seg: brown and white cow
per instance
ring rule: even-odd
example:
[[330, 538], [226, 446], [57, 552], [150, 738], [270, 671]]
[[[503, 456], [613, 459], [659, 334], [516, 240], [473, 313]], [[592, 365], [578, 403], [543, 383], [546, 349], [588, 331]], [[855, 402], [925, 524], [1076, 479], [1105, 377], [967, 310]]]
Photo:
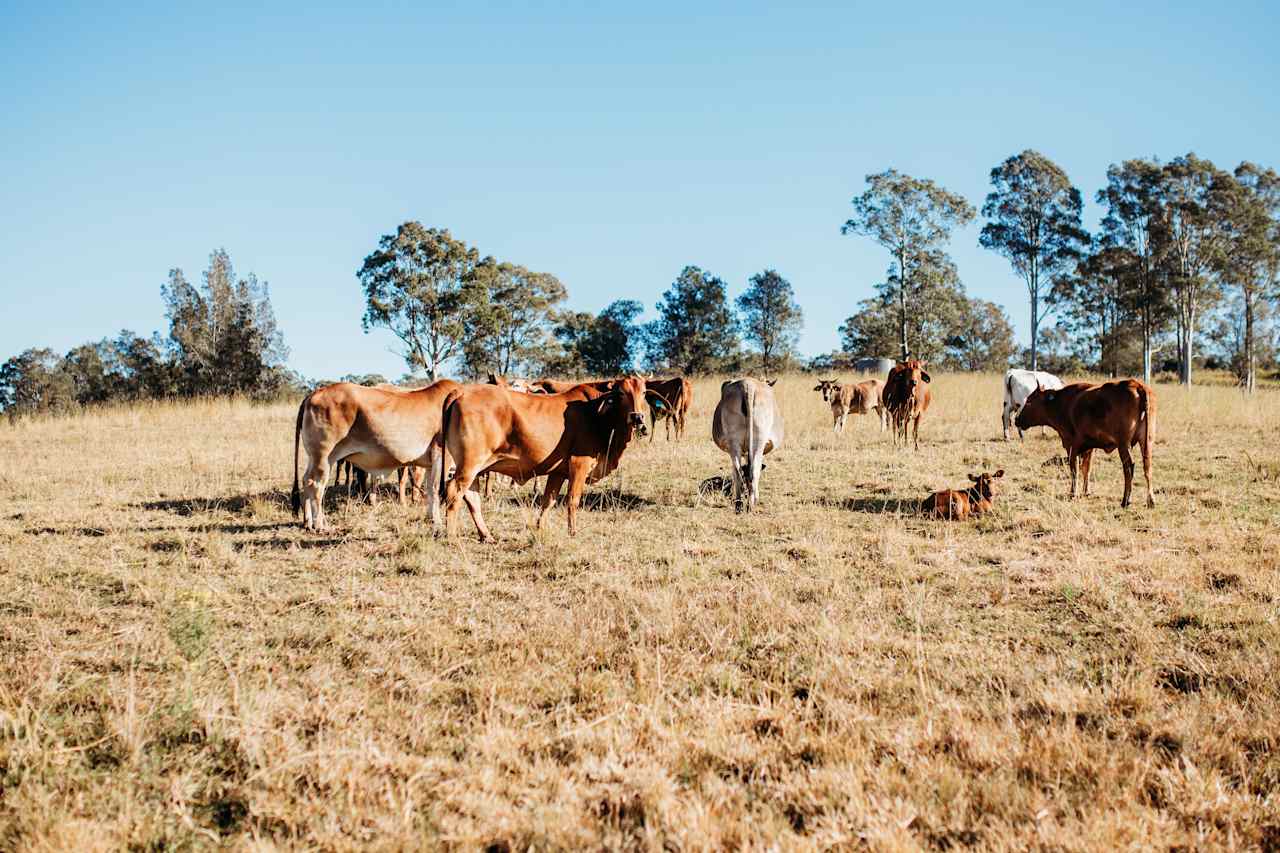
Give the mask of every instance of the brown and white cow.
[[614, 389], [605, 391], [586, 383], [554, 395], [518, 394], [493, 386], [470, 386], [451, 394], [445, 403], [441, 436], [443, 445], [457, 465], [453, 477], [446, 483], [441, 473], [446, 530], [453, 533], [460, 504], [465, 501], [482, 542], [494, 540], [482, 515], [479, 499], [467, 490], [477, 475], [487, 471], [502, 473], [521, 484], [536, 476], [548, 476], [536, 525], [540, 527], [546, 511], [557, 498], [564, 483], [569, 482], [566, 506], [570, 535], [576, 534], [576, 516], [584, 485], [602, 478], [616, 468], [634, 432], [644, 436], [645, 382], [635, 376], [616, 381]]
[[898, 362], [889, 374], [882, 394], [883, 403], [889, 414], [893, 427], [895, 446], [899, 440], [905, 445], [908, 440], [908, 429], [913, 426], [915, 450], [919, 450], [919, 427], [921, 419], [931, 403], [930, 377], [923, 362], [915, 359]]
[[[375, 478], [387, 476], [406, 465], [424, 467], [443, 466], [438, 441], [441, 407], [448, 394], [461, 386], [450, 380], [441, 380], [423, 389], [413, 391], [367, 387], [350, 383], [336, 383], [312, 391], [302, 401], [296, 418], [294, 479], [291, 500], [295, 516], [301, 509], [305, 528], [321, 531], [327, 528], [323, 513], [323, 495], [330, 467], [344, 458]], [[304, 453], [308, 464], [299, 489], [299, 471]], [[438, 514], [438, 504], [431, 498], [429, 510], [434, 519]]]
[[1071, 474], [1071, 498], [1076, 497], [1078, 459], [1083, 481], [1083, 495], [1087, 495], [1092, 451], [1100, 449], [1107, 453], [1118, 451], [1123, 465], [1124, 489], [1121, 506], [1129, 507], [1135, 467], [1131, 452], [1133, 445], [1140, 445], [1147, 491], [1147, 507], [1154, 507], [1151, 473], [1151, 445], [1154, 427], [1155, 395], [1150, 387], [1134, 378], [1101, 383], [1073, 383], [1056, 390], [1039, 387], [1029, 395], [1015, 422], [1020, 431], [1035, 426], [1050, 426], [1057, 432], [1067, 453]]
[[656, 380], [650, 379], [646, 381], [646, 392], [650, 413], [650, 438], [651, 444], [656, 436], [656, 422], [664, 418], [666, 422], [666, 438], [670, 441], [673, 424], [677, 440], [683, 437], [688, 412], [691, 406], [692, 396], [692, 384], [684, 377], [674, 377], [666, 380]]
[[887, 410], [883, 407], [882, 396], [884, 383], [876, 378], [855, 384], [840, 384], [834, 380], [822, 380], [813, 390], [822, 392], [824, 399], [830, 403], [833, 420], [833, 430], [837, 433], [843, 432], [849, 414], [866, 414], [875, 411], [882, 430], [887, 426]]
[[1004, 471], [1001, 469], [993, 474], [984, 472], [976, 476], [969, 474], [969, 479], [973, 485], [963, 490], [950, 489], [937, 492], [924, 499], [921, 505], [922, 512], [933, 517], [951, 520], [963, 520], [990, 511], [995, 493], [994, 480], [1004, 477]]

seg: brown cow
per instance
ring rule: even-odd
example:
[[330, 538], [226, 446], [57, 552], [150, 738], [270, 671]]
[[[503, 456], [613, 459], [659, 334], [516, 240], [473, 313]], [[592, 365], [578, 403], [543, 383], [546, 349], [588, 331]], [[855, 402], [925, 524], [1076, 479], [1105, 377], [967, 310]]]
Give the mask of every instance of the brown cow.
[[671, 440], [671, 429], [674, 424], [677, 441], [683, 437], [688, 412], [691, 406], [692, 394], [692, 384], [684, 377], [674, 377], [667, 380], [646, 380], [646, 395], [650, 412], [650, 438], [651, 444], [656, 436], [656, 421], [665, 418], [667, 441]]
[[[430, 467], [443, 464], [439, 449], [440, 408], [448, 394], [461, 386], [450, 380], [441, 380], [426, 388], [413, 391], [368, 387], [347, 383], [336, 383], [311, 391], [300, 404], [296, 421], [294, 481], [291, 498], [295, 516], [301, 508], [306, 529], [324, 531], [323, 498], [329, 467], [344, 458], [374, 476], [387, 476], [403, 465]], [[299, 488], [299, 470], [304, 452], [308, 460], [301, 492]], [[433, 519], [439, 511], [433, 498], [429, 506]]]
[[446, 485], [442, 470], [441, 489], [445, 506], [446, 531], [453, 533], [460, 504], [465, 501], [481, 541], [494, 541], [482, 515], [479, 499], [467, 490], [475, 477], [487, 470], [504, 474], [521, 484], [538, 475], [548, 476], [537, 520], [538, 527], [566, 481], [570, 484], [566, 506], [570, 535], [576, 534], [576, 516], [584, 485], [601, 479], [617, 467], [634, 430], [642, 436], [648, 431], [644, 423], [645, 381], [634, 377], [617, 381], [614, 390], [604, 391], [585, 383], [558, 395], [517, 394], [494, 386], [472, 386], [451, 394], [445, 403], [441, 435], [442, 444], [457, 464], [453, 477]]
[[1074, 383], [1055, 390], [1038, 386], [1028, 397], [1015, 422], [1020, 431], [1035, 426], [1049, 426], [1057, 431], [1067, 453], [1071, 474], [1071, 499], [1076, 496], [1078, 458], [1083, 481], [1083, 494], [1087, 497], [1092, 452], [1097, 448], [1109, 453], [1118, 450], [1123, 465], [1124, 489], [1121, 507], [1129, 507], [1135, 466], [1131, 452], [1132, 446], [1140, 444], [1147, 491], [1147, 507], [1154, 507], [1151, 473], [1151, 446], [1155, 408], [1154, 390], [1138, 380], [1128, 379], [1099, 383]]
[[900, 362], [890, 371], [883, 390], [882, 399], [892, 421], [895, 446], [899, 440], [905, 445], [908, 439], [908, 429], [914, 423], [914, 449], [919, 450], [919, 423], [931, 402], [930, 377], [923, 362], [912, 359]]
[[610, 390], [618, 380], [594, 380], [583, 382], [578, 382], [547, 379], [540, 379], [527, 384], [533, 393], [554, 394], [564, 393], [583, 386], [590, 386], [598, 390], [605, 391]]
[[968, 475], [973, 485], [965, 490], [945, 490], [937, 492], [922, 501], [921, 510], [928, 515], [938, 518], [953, 520], [965, 520], [971, 516], [991, 511], [995, 491], [994, 480], [1004, 476], [1004, 471], [1001, 469], [992, 474], [984, 472], [978, 476]]

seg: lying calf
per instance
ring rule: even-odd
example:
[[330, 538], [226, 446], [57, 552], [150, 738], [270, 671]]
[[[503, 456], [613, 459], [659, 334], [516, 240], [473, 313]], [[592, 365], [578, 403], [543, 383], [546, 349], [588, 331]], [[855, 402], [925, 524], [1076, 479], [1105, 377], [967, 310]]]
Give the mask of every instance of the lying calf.
[[994, 480], [1003, 477], [1004, 473], [1002, 469], [993, 474], [983, 473], [977, 476], [969, 475], [969, 479], [974, 484], [966, 490], [945, 490], [937, 492], [923, 500], [920, 508], [925, 514], [933, 517], [954, 520], [965, 520], [971, 516], [992, 510], [992, 500], [995, 494]]

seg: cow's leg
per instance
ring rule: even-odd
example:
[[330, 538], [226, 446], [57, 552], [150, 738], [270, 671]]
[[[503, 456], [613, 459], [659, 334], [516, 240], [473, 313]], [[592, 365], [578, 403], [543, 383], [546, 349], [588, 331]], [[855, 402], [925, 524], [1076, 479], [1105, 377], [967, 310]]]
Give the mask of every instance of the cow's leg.
[[747, 483], [748, 495], [748, 511], [754, 509], [758, 501], [759, 491], [759, 485], [763, 462], [763, 453], [759, 453], [748, 460], [749, 470], [749, 479]]
[[913, 419], [914, 429], [913, 428], [914, 436], [914, 448], [917, 452], [919, 449], [919, 427], [921, 418], [921, 414], [917, 414]]
[[673, 422], [673, 416], [669, 415], [665, 418], [665, 433], [666, 441], [671, 442], [671, 434]]
[[1088, 497], [1089, 493], [1089, 484], [1091, 460], [1093, 449], [1086, 449], [1080, 456], [1080, 466], [1082, 485], [1082, 497]]
[[1122, 445], [1118, 448], [1123, 467], [1124, 479], [1124, 490], [1121, 507], [1126, 509], [1130, 503], [1132, 487], [1132, 483], [1135, 471], [1135, 467], [1130, 448]]
[[478, 496], [470, 494], [470, 489], [480, 471], [478, 467], [465, 465], [461, 462], [447, 489], [445, 513], [446, 521], [446, 531], [452, 535], [456, 527], [456, 516], [462, 503], [465, 502], [482, 542], [492, 542], [493, 538], [484, 520]]
[[657, 409], [650, 405], [650, 443], [652, 444], [656, 436]]
[[540, 529], [542, 525], [544, 516], [554, 503], [566, 478], [562, 475], [553, 473], [548, 475], [545, 489], [539, 502], [539, 512], [535, 522], [535, 528]]
[[742, 467], [737, 453], [730, 454], [731, 468], [731, 473], [733, 488], [733, 498], [735, 511], [739, 512], [742, 511], [742, 494], [743, 488]]
[[437, 446], [433, 446], [429, 451], [431, 458], [429, 479], [424, 490], [428, 507], [428, 516], [433, 526], [439, 524], [441, 520], [439, 484], [444, 463], [444, 451]]
[[1076, 497], [1077, 483], [1077, 452], [1073, 449], [1068, 449], [1068, 461], [1070, 473], [1070, 486], [1069, 499], [1073, 499]]
[[408, 502], [406, 496], [406, 482], [409, 478], [409, 472], [407, 467], [402, 466], [397, 469], [396, 475], [397, 477], [397, 489], [399, 505], [402, 507], [406, 506]]
[[486, 502], [491, 498], [491, 473], [487, 471], [484, 475], [485, 480], [483, 492], [483, 497]]
[[596, 460], [591, 457], [571, 457], [570, 466], [568, 495], [566, 501], [569, 534], [572, 536], [576, 535], [576, 521], [579, 505], [587, 478], [594, 466]]
[[481, 542], [491, 542], [496, 541], [486, 526], [481, 509], [481, 500], [479, 495], [468, 490], [463, 492], [463, 499], [466, 504], [479, 535]]

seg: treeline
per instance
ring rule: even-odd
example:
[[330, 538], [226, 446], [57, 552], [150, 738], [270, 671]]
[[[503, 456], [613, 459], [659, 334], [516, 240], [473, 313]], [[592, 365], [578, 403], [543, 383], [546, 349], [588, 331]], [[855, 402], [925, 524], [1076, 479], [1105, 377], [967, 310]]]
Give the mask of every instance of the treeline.
[[[992, 189], [984, 203], [980, 245], [1004, 256], [1028, 288], [1031, 346], [1019, 362], [1060, 372], [1140, 373], [1149, 382], [1155, 369], [1175, 369], [1182, 383], [1190, 385], [1196, 366], [1228, 367], [1251, 392], [1260, 368], [1276, 369], [1279, 343], [1274, 316], [1280, 293], [1280, 175], [1246, 161], [1229, 172], [1190, 152], [1167, 163], [1139, 158], [1111, 166], [1095, 198], [1105, 213], [1097, 231], [1090, 234], [1082, 225], [1083, 197], [1062, 169], [1042, 154], [1028, 150], [1007, 159], [990, 172]], [[867, 177], [868, 190], [853, 200], [854, 213], [841, 231], [870, 237], [891, 253], [886, 281], [876, 286], [878, 298], [866, 300], [840, 329], [847, 352], [898, 352], [961, 365], [971, 341], [1003, 336], [1001, 312], [964, 304], [963, 288], [945, 248], [954, 229], [975, 220], [977, 213], [967, 201], [932, 182], [890, 171]], [[1046, 317], [1057, 314], [1055, 326], [1041, 329]]]
[[45, 348], [28, 350], [0, 364], [0, 411], [13, 415], [41, 412], [64, 412], [91, 405], [146, 399], [239, 394], [257, 398], [272, 398], [301, 388], [302, 380], [284, 366], [288, 355], [269, 300], [268, 286], [252, 274], [238, 279], [226, 250], [213, 251], [199, 287], [190, 284], [181, 269], [172, 269], [161, 293], [170, 327], [166, 338], [157, 333], [145, 339], [125, 329], [115, 337], [80, 345], [62, 355]]
[[636, 300], [617, 300], [597, 314], [562, 309], [568, 293], [556, 276], [484, 255], [448, 231], [408, 221], [383, 237], [357, 273], [366, 297], [364, 328], [385, 327], [399, 339], [412, 376], [436, 379], [451, 363], [463, 378], [480, 378], [487, 374], [614, 375], [634, 369], [674, 371], [690, 374], [757, 368], [769, 373], [797, 366], [796, 344], [803, 317], [790, 283], [771, 268], [751, 277], [743, 294], [731, 306], [723, 279], [697, 266], [686, 266], [656, 305], [656, 319], [643, 325], [637, 322], [644, 309]]

